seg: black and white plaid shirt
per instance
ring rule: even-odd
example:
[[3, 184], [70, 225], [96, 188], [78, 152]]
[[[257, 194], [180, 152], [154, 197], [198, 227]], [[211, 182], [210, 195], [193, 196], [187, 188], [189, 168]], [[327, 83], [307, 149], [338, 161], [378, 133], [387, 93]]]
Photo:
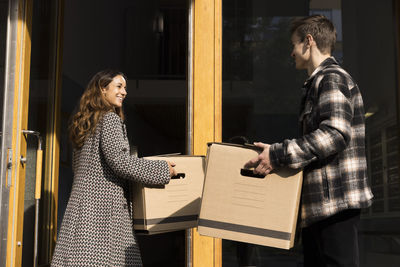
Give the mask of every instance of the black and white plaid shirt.
[[373, 196], [367, 181], [367, 168], [365, 152], [365, 123], [363, 101], [358, 87], [350, 75], [340, 67], [334, 58], [330, 57], [324, 61], [320, 65], [306, 81], [303, 87], [303, 94], [299, 122], [303, 134], [301, 138], [289, 140], [285, 140], [281, 143], [272, 144], [270, 148], [270, 158], [273, 166], [287, 166], [291, 168], [304, 168], [304, 177], [302, 195], [301, 213], [302, 225], [304, 227], [335, 214], [340, 211], [353, 208], [364, 208], [370, 206]]

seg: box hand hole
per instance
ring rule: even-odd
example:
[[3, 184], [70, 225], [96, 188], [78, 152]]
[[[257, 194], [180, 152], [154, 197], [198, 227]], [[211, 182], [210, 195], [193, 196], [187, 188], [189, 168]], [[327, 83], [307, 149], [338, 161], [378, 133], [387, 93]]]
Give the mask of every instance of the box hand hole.
[[255, 174], [252, 169], [247, 169], [241, 168], [240, 173], [243, 176], [254, 178], [257, 178], [261, 179], [266, 177], [264, 176], [259, 174]]
[[185, 173], [176, 173], [178, 174], [174, 176], [172, 177], [170, 178], [172, 179], [184, 179], [185, 177]]

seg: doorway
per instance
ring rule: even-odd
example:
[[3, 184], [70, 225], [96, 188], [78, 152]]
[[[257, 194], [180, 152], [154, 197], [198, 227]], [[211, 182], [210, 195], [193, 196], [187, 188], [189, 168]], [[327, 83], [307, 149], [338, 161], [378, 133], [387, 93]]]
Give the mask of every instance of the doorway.
[[[106, 0], [96, 1], [96, 4], [74, 0], [65, 2], [64, 6], [61, 102], [61, 126], [57, 229], [61, 224], [72, 185], [71, 155], [72, 149], [68, 139], [68, 122], [90, 78], [97, 72], [104, 69], [117, 69], [127, 74], [127, 97], [124, 102], [125, 121], [132, 153], [137, 153], [139, 157], [162, 154], [187, 152], [187, 127], [188, 61], [188, 0], [152, 0], [130, 1], [120, 0], [111, 2]], [[157, 235], [137, 235], [144, 266], [185, 266], [185, 230]]]

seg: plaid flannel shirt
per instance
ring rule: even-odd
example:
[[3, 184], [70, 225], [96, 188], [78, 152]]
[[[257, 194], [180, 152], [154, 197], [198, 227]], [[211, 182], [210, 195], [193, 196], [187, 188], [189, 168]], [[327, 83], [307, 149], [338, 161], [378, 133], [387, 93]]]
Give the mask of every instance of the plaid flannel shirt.
[[270, 148], [270, 157], [271, 163], [274, 167], [285, 166], [292, 168], [303, 168], [303, 182], [301, 206], [301, 225], [304, 227], [335, 214], [342, 210], [354, 208], [364, 208], [371, 205], [373, 196], [367, 181], [367, 168], [365, 152], [365, 123], [363, 103], [359, 88], [350, 75], [340, 67], [334, 58], [330, 57], [323, 62], [304, 83], [301, 110], [299, 119], [302, 137], [273, 144]]

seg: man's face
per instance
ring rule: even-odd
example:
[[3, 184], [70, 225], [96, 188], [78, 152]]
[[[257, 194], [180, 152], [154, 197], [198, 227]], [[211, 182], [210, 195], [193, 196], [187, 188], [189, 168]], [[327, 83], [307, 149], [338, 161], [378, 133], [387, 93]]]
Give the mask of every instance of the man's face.
[[291, 55], [294, 59], [295, 61], [296, 69], [307, 69], [308, 64], [310, 57], [310, 50], [308, 46], [307, 45], [307, 39], [305, 39], [302, 43], [300, 37], [298, 36], [296, 32], [292, 34], [291, 40], [293, 49], [292, 50]]

